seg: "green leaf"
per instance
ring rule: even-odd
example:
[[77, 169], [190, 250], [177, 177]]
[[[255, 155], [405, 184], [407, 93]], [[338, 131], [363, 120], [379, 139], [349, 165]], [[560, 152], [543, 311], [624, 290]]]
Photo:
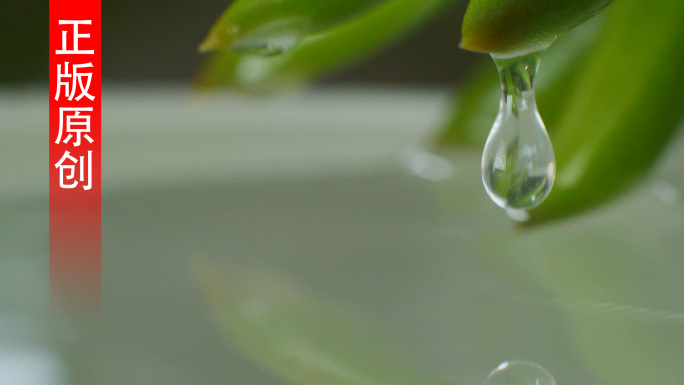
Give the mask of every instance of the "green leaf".
[[395, 358], [386, 342], [380, 341], [377, 328], [373, 328], [354, 311], [317, 296], [286, 277], [261, 270], [227, 271], [206, 266], [197, 274], [203, 287], [210, 313], [217, 327], [233, 347], [255, 363], [277, 376], [295, 384], [311, 385], [446, 385], [452, 382], [410, 371], [404, 362]]
[[296, 42], [305, 36], [327, 28], [333, 25], [344, 21], [381, 3], [386, 0], [356, 0], [334, 1], [306, 0], [236, 0], [218, 20], [205, 40], [200, 46], [200, 51], [207, 51], [221, 49], [243, 49], [251, 47], [258, 48], [260, 44], [278, 43], [278, 41], [284, 39]]
[[463, 22], [461, 47], [469, 50], [507, 55], [517, 55], [537, 51], [544, 49], [559, 35], [581, 24], [607, 6], [612, 0], [471, 0]]
[[684, 112], [684, 64], [684, 2], [677, 0], [664, 0], [654, 3], [637, 0], [620, 0], [610, 11], [598, 40], [579, 76], [572, 97], [568, 99], [552, 140], [557, 158], [557, 175], [553, 190], [546, 202], [531, 212], [530, 225], [578, 213], [606, 202], [629, 188], [652, 166], [678, 126]]
[[[453, 106], [453, 113], [445, 125], [438, 133], [432, 145], [437, 152], [465, 145], [471, 145], [481, 149], [484, 145], [497, 115], [502, 92], [500, 79], [495, 64], [490, 60], [486, 60], [469, 79], [462, 90], [457, 91]], [[535, 83], [535, 89], [538, 107], [548, 130], [552, 137], [561, 113], [568, 99], [573, 95], [572, 90], [579, 74], [579, 70], [586, 59], [588, 51], [601, 25], [603, 18], [598, 17], [562, 37], [555, 42], [544, 55]]]
[[306, 37], [290, 51], [280, 55], [268, 57], [238, 54], [234, 52], [221, 52], [214, 55], [206, 61], [196, 81], [200, 87], [226, 86], [251, 91], [270, 91], [280, 88], [299, 84], [335, 70], [343, 66], [363, 58], [372, 52], [390, 43], [445, 6], [459, 0], [388, 0], [381, 5], [345, 22]]

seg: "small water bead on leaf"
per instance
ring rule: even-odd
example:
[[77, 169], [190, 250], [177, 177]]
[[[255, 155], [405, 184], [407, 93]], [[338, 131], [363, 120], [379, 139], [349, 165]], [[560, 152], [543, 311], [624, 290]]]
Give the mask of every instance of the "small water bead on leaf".
[[267, 38], [249, 39], [240, 42], [231, 47], [231, 50], [243, 54], [267, 57], [279, 55], [288, 51], [295, 47], [301, 41], [300, 37], [294, 34]]
[[490, 373], [485, 381], [484, 385], [556, 385], [556, 382], [552, 374], [540, 365], [531, 362], [523, 361], [505, 361]]
[[486, 191], [497, 205], [505, 209], [526, 210], [538, 206], [550, 193], [555, 177], [555, 157], [549, 137], [537, 109], [534, 92], [534, 80], [540, 61], [542, 51], [515, 57], [499, 57], [492, 55], [498, 67], [502, 84], [502, 96], [499, 113], [490, 133], [485, 146], [482, 161], [482, 176]]
[[255, 26], [244, 26], [237, 22], [233, 23], [227, 22], [219, 28], [215, 27], [199, 48], [200, 52], [206, 52], [219, 49], [232, 51], [245, 54], [261, 56], [275, 56], [289, 51], [300, 44], [306, 34], [308, 22], [301, 18], [284, 18], [272, 20]]
[[272, 56], [284, 53], [298, 45], [304, 38], [321, 34], [371, 11], [390, 0], [355, 0], [333, 1], [309, 0], [235, 0], [219, 18], [199, 48], [201, 52], [221, 50], [231, 50], [243, 53], [265, 56]]
[[239, 37], [236, 37], [228, 49], [239, 53], [267, 57], [279, 55], [289, 51], [298, 45], [303, 38], [306, 28], [305, 29], [306, 22], [300, 19], [293, 18], [293, 19], [276, 20], [265, 24], [256, 29], [244, 34], [239, 33], [239, 28], [234, 29], [238, 32]]

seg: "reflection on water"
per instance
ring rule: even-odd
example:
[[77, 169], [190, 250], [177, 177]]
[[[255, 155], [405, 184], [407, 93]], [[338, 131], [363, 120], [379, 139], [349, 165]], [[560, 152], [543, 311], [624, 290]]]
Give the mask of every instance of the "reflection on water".
[[[39, 323], [37, 319], [26, 314], [4, 307], [0, 315], [0, 384], [35, 385], [51, 384], [60, 385], [67, 384], [65, 363], [60, 354], [50, 344], [44, 324]], [[23, 276], [24, 279], [29, 277]]]
[[452, 158], [458, 173], [440, 183], [431, 183], [394, 169], [374, 175], [273, 182], [195, 184], [166, 190], [128, 191], [105, 196], [103, 219], [103, 307], [101, 323], [70, 319], [49, 323], [46, 314], [46, 214], [44, 203], [26, 202], [27, 207], [3, 212], [0, 222], [0, 368], [10, 362], [15, 376], [32, 375], [42, 384], [223, 384], [227, 383], [296, 384], [482, 384], [493, 367], [512, 358], [538, 363], [555, 376], [559, 384], [675, 384], [684, 383], [684, 323], [684, 258], [684, 206], [677, 194], [684, 185], [680, 164], [666, 163], [658, 185], [647, 184], [601, 210], [571, 220], [522, 231], [482, 195], [477, 153], [461, 152]]
[[664, 181], [655, 181], [651, 186], [651, 191], [664, 203], [671, 205], [675, 205], [679, 198], [679, 193], [677, 189], [668, 183]]
[[39, 348], [34, 348], [15, 346], [6, 347], [0, 348], [0, 383], [4, 384], [19, 385], [38, 385], [53, 384], [57, 385], [66, 384], [64, 377], [65, 369], [58, 354], [50, 350]]
[[577, 313], [591, 313], [596, 316], [613, 317], [620, 318], [624, 320], [628, 319], [639, 320], [643, 322], [655, 322], [678, 323], [684, 324], [684, 314], [666, 310], [658, 310], [618, 304], [614, 303], [598, 302], [583, 300], [570, 300], [562, 298], [547, 299], [524, 297], [521, 296], [518, 300], [527, 301], [554, 307], [561, 311], [567, 311]]
[[454, 176], [455, 170], [454, 164], [451, 161], [436, 154], [431, 153], [426, 150], [415, 147], [408, 147], [401, 151], [400, 159], [411, 173], [420, 178], [437, 182], [446, 180]]
[[284, 276], [261, 270], [245, 270], [205, 266], [198, 272], [198, 278], [203, 286], [209, 309], [217, 329], [222, 331], [229, 343], [259, 365], [295, 384], [438, 384], [447, 382], [431, 376], [412, 372], [406, 364], [395, 358], [386, 341], [370, 330], [369, 323], [354, 310], [317, 296]]
[[539, 365], [534, 363], [523, 361], [505, 361], [490, 373], [485, 382], [485, 385], [556, 385], [554, 377], [545, 369]]

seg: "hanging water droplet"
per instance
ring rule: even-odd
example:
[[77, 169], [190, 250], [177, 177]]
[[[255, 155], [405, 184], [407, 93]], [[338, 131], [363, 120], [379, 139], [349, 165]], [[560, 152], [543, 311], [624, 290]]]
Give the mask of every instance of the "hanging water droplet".
[[484, 385], [557, 385], [554, 377], [546, 369], [535, 363], [524, 361], [505, 361], [490, 373], [485, 381]]
[[529, 209], [537, 206], [545, 199], [551, 190], [555, 175], [555, 157], [551, 143], [540, 116], [537, 110], [534, 92], [534, 79], [540, 62], [542, 51], [515, 57], [499, 57], [492, 55], [498, 67], [502, 84], [502, 96], [499, 113], [485, 145], [482, 162], [482, 177], [487, 192], [495, 203], [505, 209]]

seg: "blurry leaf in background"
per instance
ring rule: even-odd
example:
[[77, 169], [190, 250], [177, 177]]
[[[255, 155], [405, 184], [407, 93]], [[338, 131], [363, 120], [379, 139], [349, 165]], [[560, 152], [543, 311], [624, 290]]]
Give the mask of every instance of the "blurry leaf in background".
[[203, 287], [209, 310], [217, 328], [234, 347], [249, 359], [273, 374], [294, 384], [307, 385], [442, 385], [450, 382], [410, 371], [403, 362], [394, 358], [386, 343], [354, 312], [317, 297], [288, 278], [262, 270], [229, 271], [205, 266], [199, 270], [198, 278]]
[[[271, 44], [283, 49], [272, 53], [280, 53], [295, 45], [304, 37], [345, 21], [369, 9], [382, 3], [387, 0], [357, 0], [335, 1], [301, 0], [237, 0], [226, 10], [213, 27], [205, 40], [200, 46], [200, 51], [206, 51], [222, 49], [241, 50], [259, 50]], [[279, 45], [289, 41], [290, 45]]]
[[482, 52], [515, 55], [519, 53], [527, 53], [544, 49], [559, 35], [578, 26], [610, 4], [611, 0], [558, 0], [554, 1], [542, 0], [471, 0], [463, 22], [461, 47], [465, 49]]
[[228, 51], [216, 53], [207, 59], [196, 80], [198, 86], [204, 88], [224, 86], [250, 91], [271, 91], [285, 87], [298, 85], [361, 59], [383, 46], [387, 45], [445, 6], [459, 0], [388, 0], [382, 4], [357, 17], [306, 37], [289, 51], [275, 56], [261, 56], [244, 54]]
[[605, 202], [628, 189], [649, 169], [666, 146], [684, 114], [684, 22], [684, 2], [677, 0], [665, 0], [649, 4], [638, 0], [620, 0], [609, 9], [604, 25], [572, 91], [572, 96], [566, 99], [552, 137], [557, 161], [557, 173], [554, 191], [543, 205], [530, 212], [532, 224], [572, 215]]
[[[491, 59], [486, 59], [470, 78], [463, 88], [455, 93], [456, 97], [452, 108], [453, 112], [446, 125], [437, 134], [432, 145], [437, 152], [464, 145], [471, 145], [481, 149], [485, 143], [498, 112], [501, 95], [501, 84], [497, 70]], [[603, 18], [597, 17], [557, 40], [544, 55], [535, 83], [535, 89], [538, 107], [551, 138], [557, 123], [560, 113], [564, 108], [567, 100], [572, 94], [572, 90], [579, 74], [579, 70], [586, 59], [587, 53], [601, 25]]]

